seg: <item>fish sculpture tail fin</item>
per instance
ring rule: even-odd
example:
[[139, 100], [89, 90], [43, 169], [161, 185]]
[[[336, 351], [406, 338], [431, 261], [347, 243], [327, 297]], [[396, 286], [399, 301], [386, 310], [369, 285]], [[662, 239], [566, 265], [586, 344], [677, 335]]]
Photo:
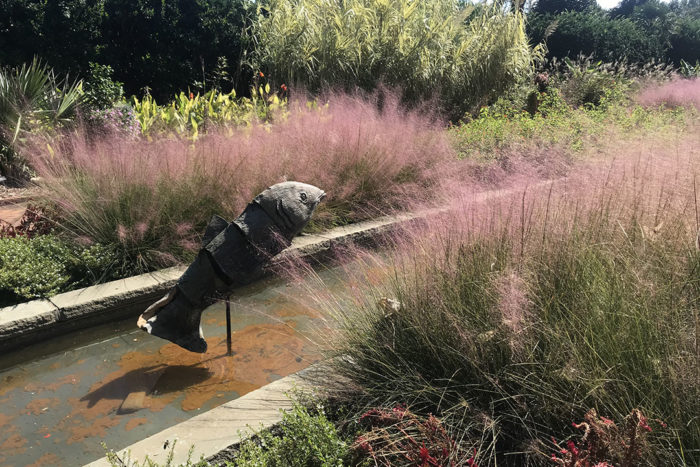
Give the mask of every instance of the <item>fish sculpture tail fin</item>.
[[203, 353], [207, 351], [207, 343], [203, 336], [200, 321], [201, 313], [204, 309], [192, 305], [182, 293], [178, 291], [177, 287], [173, 287], [166, 295], [157, 302], [151, 305], [139, 318], [137, 323], [138, 327], [152, 335], [168, 340], [192, 352]]

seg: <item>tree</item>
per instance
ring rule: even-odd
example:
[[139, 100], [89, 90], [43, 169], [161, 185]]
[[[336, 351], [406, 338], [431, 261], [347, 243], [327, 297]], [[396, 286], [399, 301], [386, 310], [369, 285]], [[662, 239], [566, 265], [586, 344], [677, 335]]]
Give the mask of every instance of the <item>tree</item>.
[[590, 55], [600, 60], [611, 61], [626, 59], [631, 62], [638, 63], [665, 59], [668, 47], [667, 42], [660, 38], [658, 30], [651, 30], [646, 26], [627, 18], [612, 18], [603, 11], [590, 10], [583, 12], [567, 11], [556, 15], [550, 14], [542, 15], [534, 14], [529, 16], [529, 36], [535, 41], [545, 40], [545, 32], [556, 20], [556, 26], [553, 33], [547, 38], [548, 56], [576, 58], [579, 54]]
[[247, 81], [252, 73], [243, 73], [241, 63], [246, 54], [245, 31], [249, 24], [250, 0], [0, 0], [0, 64], [17, 66], [32, 60], [33, 56], [39, 55], [58, 72], [84, 76], [88, 75], [90, 62], [111, 66], [117, 79], [123, 82], [127, 93], [139, 93], [147, 86], [156, 98], [164, 99], [198, 81], [219, 63], [228, 63], [235, 86], [240, 90], [248, 87]]
[[543, 14], [557, 14], [566, 11], [583, 11], [591, 9], [599, 9], [596, 0], [537, 0], [533, 8], [533, 12]]
[[148, 87], [157, 99], [164, 99], [202, 79], [207, 70], [215, 67], [220, 57], [225, 57], [234, 68], [232, 75], [241, 83], [240, 62], [245, 50], [243, 35], [247, 22], [247, 2], [240, 0], [179, 0], [164, 2], [160, 0], [108, 0], [105, 5], [106, 17], [103, 33], [104, 48], [101, 61], [113, 67], [116, 78], [124, 83], [127, 93], [140, 93], [142, 88]]
[[4, 13], [0, 18], [0, 64], [17, 66], [31, 61], [35, 55], [40, 55], [57, 71], [76, 75], [87, 71], [89, 62], [97, 59], [99, 50], [102, 20], [104, 16], [103, 0], [0, 0], [0, 10]]

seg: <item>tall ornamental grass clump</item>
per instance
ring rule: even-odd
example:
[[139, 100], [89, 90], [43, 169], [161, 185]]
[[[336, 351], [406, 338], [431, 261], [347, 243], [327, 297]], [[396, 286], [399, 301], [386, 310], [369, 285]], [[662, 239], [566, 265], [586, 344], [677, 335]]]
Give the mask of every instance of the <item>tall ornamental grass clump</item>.
[[[396, 237], [394, 250], [386, 256], [364, 254], [365, 268], [352, 269], [346, 296], [319, 294], [319, 306], [335, 321], [338, 329], [328, 339], [328, 362], [342, 384], [336, 385], [323, 381], [334, 396], [346, 397], [358, 415], [373, 407], [408, 407], [415, 413], [440, 417], [452, 436], [468, 452], [475, 452], [478, 465], [548, 464], [555, 447], [551, 442], [581, 433], [573, 426], [593, 407], [601, 416], [620, 421], [638, 408], [654, 427], [640, 461], [643, 465], [693, 465], [700, 457], [700, 401], [698, 335], [700, 292], [700, 247], [696, 242], [698, 230], [696, 193], [697, 150], [683, 155], [627, 159], [571, 177], [568, 182], [524, 190], [491, 203], [463, 200], [460, 207]], [[620, 459], [605, 459], [619, 466]]]
[[253, 27], [255, 46], [254, 65], [265, 72], [270, 79], [283, 83], [300, 85], [313, 92], [327, 87], [336, 88], [374, 90], [380, 83], [400, 90], [407, 101], [418, 102], [427, 98], [438, 98], [446, 111], [457, 119], [474, 106], [494, 96], [517, 80], [531, 73], [533, 61], [542, 55], [541, 47], [531, 48], [526, 34], [523, 14], [506, 12], [498, 1], [493, 5], [466, 6], [455, 0], [350, 0], [341, 2], [318, 0], [267, 0], [258, 4], [258, 16]]
[[95, 242], [116, 249], [125, 266], [137, 272], [189, 259], [198, 248], [199, 236], [214, 212], [233, 219], [254, 196], [268, 186], [286, 180], [295, 180], [316, 185], [327, 191], [328, 196], [315, 215], [312, 228], [323, 228], [359, 220], [397, 208], [408, 207], [413, 200], [430, 198], [439, 185], [441, 169], [454, 157], [444, 132], [423, 114], [402, 112], [396, 100], [387, 100], [381, 113], [370, 100], [347, 96], [331, 96], [323, 106], [292, 104], [287, 119], [271, 126], [256, 125], [243, 129], [224, 129], [208, 133], [194, 142], [186, 138], [154, 137], [150, 140], [110, 136], [92, 139], [79, 132], [49, 144], [36, 142], [34, 164], [44, 178], [44, 198], [59, 207], [58, 223], [65, 233], [83, 242]]
[[694, 107], [700, 111], [700, 78], [695, 77], [691, 79], [675, 79], [669, 82], [648, 87], [640, 92], [638, 99], [641, 104], [645, 106], [662, 106], [673, 107], [682, 106], [690, 108]]

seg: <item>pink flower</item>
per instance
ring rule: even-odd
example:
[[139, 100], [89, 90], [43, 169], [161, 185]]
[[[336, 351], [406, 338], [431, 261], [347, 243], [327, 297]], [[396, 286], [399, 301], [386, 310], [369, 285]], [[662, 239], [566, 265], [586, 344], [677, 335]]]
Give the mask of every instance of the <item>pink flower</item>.
[[649, 432], [653, 431], [652, 430], [650, 426], [649, 426], [645, 417], [641, 416], [640, 418], [639, 425], [640, 427]]

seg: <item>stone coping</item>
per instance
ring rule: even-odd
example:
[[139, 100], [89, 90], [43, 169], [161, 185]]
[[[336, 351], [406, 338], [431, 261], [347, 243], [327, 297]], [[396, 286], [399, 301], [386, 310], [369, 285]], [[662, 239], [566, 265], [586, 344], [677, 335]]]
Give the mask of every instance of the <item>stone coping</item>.
[[[134, 321], [145, 308], [159, 298], [174, 285], [186, 268], [181, 266], [161, 270], [59, 294], [47, 299], [35, 300], [0, 309], [0, 351], [6, 351], [41, 342], [48, 338], [96, 325], [133, 317]], [[307, 234], [295, 238], [291, 246], [276, 258], [277, 262], [294, 254], [315, 261], [319, 261], [332, 254], [335, 247], [351, 243], [370, 243], [376, 238], [392, 230], [402, 223], [425, 215], [420, 213], [388, 216], [332, 229], [319, 234]]]

